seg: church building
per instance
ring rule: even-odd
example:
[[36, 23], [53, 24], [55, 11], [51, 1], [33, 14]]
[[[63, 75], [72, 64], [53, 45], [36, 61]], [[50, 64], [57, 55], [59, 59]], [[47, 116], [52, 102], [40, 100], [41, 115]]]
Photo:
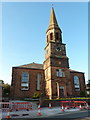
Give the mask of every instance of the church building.
[[55, 98], [68, 97], [80, 96], [80, 92], [83, 91], [85, 91], [85, 81], [84, 74], [85, 73], [70, 69], [69, 64], [69, 59], [66, 54], [66, 45], [63, 43], [62, 38], [62, 32], [59, 26], [55, 15], [54, 8], [52, 8], [50, 16], [50, 21], [49, 26], [46, 32], [46, 47], [44, 48], [45, 52], [45, 59], [43, 63], [43, 64], [34, 63], [17, 66], [12, 68], [12, 73], [11, 92], [11, 98], [15, 99], [18, 98], [33, 98], [31, 97], [35, 94], [34, 93], [38, 92], [42, 94], [45, 94], [47, 98], [51, 99]]

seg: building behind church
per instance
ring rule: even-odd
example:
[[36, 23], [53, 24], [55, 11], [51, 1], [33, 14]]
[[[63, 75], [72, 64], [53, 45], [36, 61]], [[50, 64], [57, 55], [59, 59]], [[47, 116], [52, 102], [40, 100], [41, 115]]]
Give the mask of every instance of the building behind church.
[[45, 59], [43, 63], [43, 64], [34, 63], [17, 66], [12, 68], [12, 73], [11, 92], [11, 98], [15, 99], [18, 98], [32, 98], [35, 92], [40, 92], [38, 93], [43, 94], [50, 99], [57, 98], [65, 97], [69, 97], [80, 96], [80, 92], [83, 91], [85, 91], [85, 81], [84, 74], [85, 73], [74, 70], [71, 70], [69, 66], [69, 59], [66, 54], [66, 47], [64, 43], [62, 41], [62, 32], [59, 26], [55, 15], [54, 9], [53, 7], [50, 16], [50, 21], [49, 26], [46, 32], [46, 47], [44, 48], [45, 52]]

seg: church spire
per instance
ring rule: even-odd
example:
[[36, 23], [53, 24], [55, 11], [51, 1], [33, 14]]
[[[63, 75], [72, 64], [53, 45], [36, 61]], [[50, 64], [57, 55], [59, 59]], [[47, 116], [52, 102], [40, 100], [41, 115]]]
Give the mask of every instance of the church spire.
[[50, 21], [49, 26], [47, 32], [50, 28], [51, 29], [55, 28], [60, 29], [58, 25], [58, 24], [55, 14], [53, 6], [51, 12], [50, 17]]
[[52, 6], [52, 10], [50, 16], [50, 24], [48, 25], [58, 25], [55, 14], [54, 9]]

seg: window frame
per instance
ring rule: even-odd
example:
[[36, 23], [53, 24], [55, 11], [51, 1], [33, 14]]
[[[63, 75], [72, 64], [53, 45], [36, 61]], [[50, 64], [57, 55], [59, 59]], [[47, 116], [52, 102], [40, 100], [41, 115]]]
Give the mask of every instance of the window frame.
[[80, 91], [80, 81], [78, 76], [76, 74], [73, 78], [74, 86], [75, 91]]
[[65, 77], [65, 72], [62, 71], [62, 69], [58, 69], [57, 71], [56, 69], [56, 76], [59, 77]]
[[36, 90], [39, 91], [40, 91], [41, 87], [41, 74], [40, 71], [37, 75], [37, 79], [36, 83], [37, 81], [36, 86]]
[[[21, 90], [29, 90], [29, 73], [27, 72], [22, 72], [21, 79]], [[26, 87], [25, 85], [26, 83]]]

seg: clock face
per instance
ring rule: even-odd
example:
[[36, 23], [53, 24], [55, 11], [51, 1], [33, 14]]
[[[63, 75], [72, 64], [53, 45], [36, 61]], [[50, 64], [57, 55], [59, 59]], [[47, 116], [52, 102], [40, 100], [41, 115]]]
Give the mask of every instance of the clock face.
[[61, 51], [62, 50], [60, 46], [56, 48], [57, 51]]

